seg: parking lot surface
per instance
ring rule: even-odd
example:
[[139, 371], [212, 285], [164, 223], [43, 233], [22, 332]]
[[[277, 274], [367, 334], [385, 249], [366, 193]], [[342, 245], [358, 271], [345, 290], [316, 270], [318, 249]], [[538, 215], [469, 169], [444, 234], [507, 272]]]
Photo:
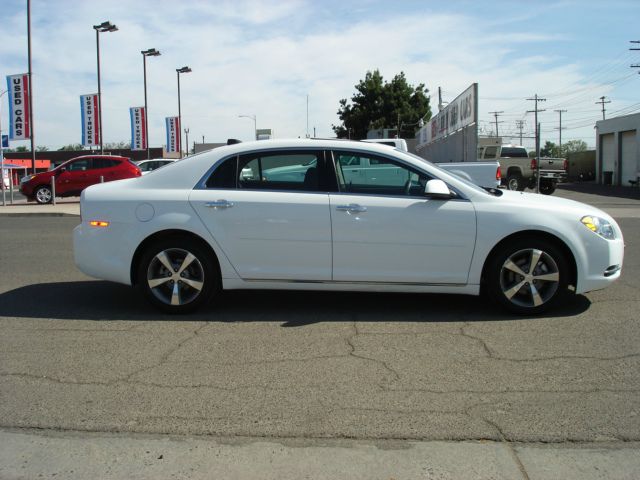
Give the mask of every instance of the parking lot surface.
[[[481, 299], [467, 296], [297, 292], [228, 292], [221, 302], [198, 313], [177, 318], [158, 314], [130, 287], [89, 279], [74, 268], [70, 234], [78, 217], [0, 216], [2, 274], [0, 282], [0, 426], [9, 436], [36, 431], [80, 433], [202, 435], [218, 438], [289, 442], [356, 441], [384, 448], [425, 441], [494, 442], [511, 445], [510, 452], [517, 457], [516, 472], [527, 478], [549, 478], [535, 468], [546, 453], [523, 449], [533, 442], [590, 446], [599, 451], [616, 446], [635, 452], [640, 436], [640, 280], [640, 199], [565, 189], [558, 194], [591, 203], [615, 215], [625, 235], [626, 255], [622, 278], [609, 289], [578, 296], [558, 310], [537, 318], [522, 318], [503, 313]], [[490, 469], [477, 478], [492, 478]]]

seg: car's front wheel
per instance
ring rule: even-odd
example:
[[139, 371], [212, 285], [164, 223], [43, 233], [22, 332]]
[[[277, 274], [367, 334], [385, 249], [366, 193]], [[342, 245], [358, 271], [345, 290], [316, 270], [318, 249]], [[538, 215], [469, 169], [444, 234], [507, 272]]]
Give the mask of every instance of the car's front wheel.
[[568, 264], [561, 250], [551, 242], [543, 239], [519, 239], [495, 252], [488, 262], [485, 272], [485, 290], [492, 299], [510, 311], [520, 314], [539, 314], [556, 304], [568, 293]]
[[51, 187], [46, 185], [42, 185], [35, 190], [34, 195], [36, 202], [40, 204], [47, 204], [52, 202], [53, 198]]
[[175, 237], [162, 240], [154, 243], [143, 253], [138, 266], [138, 285], [148, 300], [155, 306], [169, 313], [186, 313], [194, 311], [210, 301], [220, 288], [220, 278], [217, 266], [210, 252], [200, 243], [188, 238]]

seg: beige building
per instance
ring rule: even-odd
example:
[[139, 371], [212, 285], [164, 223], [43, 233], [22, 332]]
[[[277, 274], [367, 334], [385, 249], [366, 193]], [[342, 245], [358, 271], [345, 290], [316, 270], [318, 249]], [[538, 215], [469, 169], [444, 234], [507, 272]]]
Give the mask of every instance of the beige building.
[[596, 163], [597, 179], [599, 183], [625, 186], [629, 186], [638, 181], [640, 176], [640, 113], [622, 116], [596, 122]]

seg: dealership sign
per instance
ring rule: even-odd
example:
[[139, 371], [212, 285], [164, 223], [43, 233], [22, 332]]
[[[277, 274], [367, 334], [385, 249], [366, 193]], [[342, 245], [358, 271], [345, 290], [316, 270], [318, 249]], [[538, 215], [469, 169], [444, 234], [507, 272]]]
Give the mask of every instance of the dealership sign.
[[147, 148], [146, 112], [145, 107], [130, 107], [131, 129], [131, 150], [146, 150]]
[[460, 95], [450, 103], [417, 132], [416, 136], [418, 148], [425, 145], [441, 139], [465, 127], [477, 122], [477, 89], [478, 85], [474, 83]]
[[31, 135], [31, 123], [29, 113], [29, 79], [28, 74], [15, 75], [7, 76], [7, 81], [9, 100], [9, 124], [10, 122], [9, 134], [11, 140], [23, 140], [30, 139]]
[[166, 117], [166, 125], [167, 143], [166, 148], [167, 152], [181, 152], [180, 137], [180, 132], [179, 117]]
[[99, 98], [98, 94], [80, 95], [81, 113], [81, 119], [82, 137], [81, 144], [84, 146], [95, 146], [100, 145], [99, 110]]

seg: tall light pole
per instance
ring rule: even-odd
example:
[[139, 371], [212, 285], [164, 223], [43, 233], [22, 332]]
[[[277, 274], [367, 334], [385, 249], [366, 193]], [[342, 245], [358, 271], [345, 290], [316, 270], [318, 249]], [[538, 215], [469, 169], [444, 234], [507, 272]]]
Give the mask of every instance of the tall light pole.
[[188, 156], [189, 154], [189, 128], [186, 128], [185, 127], [184, 132], [186, 136], [186, 142], [185, 147], [186, 145], [185, 153], [187, 154], [184, 156]]
[[[178, 115], [179, 119], [178, 124], [178, 135], [182, 138], [182, 133], [181, 110], [180, 87], [180, 73], [189, 73], [193, 71], [189, 66], [185, 66], [176, 70], [177, 74], [178, 98]], [[180, 141], [180, 158], [182, 158], [182, 141]]]
[[28, 80], [29, 84], [28, 97], [29, 104], [30, 138], [32, 161], [32, 173], [36, 174], [35, 149], [34, 120], [33, 113], [33, 90], [32, 67], [31, 42], [31, 1], [27, 0], [27, 19], [28, 41]]
[[148, 119], [147, 96], [147, 91], [146, 68], [146, 58], [149, 56], [157, 56], [161, 55], [160, 51], [156, 50], [155, 48], [151, 48], [140, 52], [143, 57], [144, 87], [145, 125], [146, 145], [147, 155], [147, 159], [150, 159], [149, 132], [148, 127]]
[[253, 120], [254, 122], [254, 139], [256, 140], [258, 139], [257, 130], [257, 118], [255, 114], [251, 115], [240, 115], [237, 117], [242, 118], [249, 118]]
[[101, 154], [104, 153], [103, 145], [102, 122], [102, 110], [101, 87], [100, 64], [100, 57], [99, 34], [106, 32], [113, 32], [118, 30], [117, 26], [110, 23], [110, 21], [105, 21], [98, 25], [94, 25], [93, 27], [96, 32], [97, 60], [98, 97], [98, 115], [99, 125], [100, 147]]

